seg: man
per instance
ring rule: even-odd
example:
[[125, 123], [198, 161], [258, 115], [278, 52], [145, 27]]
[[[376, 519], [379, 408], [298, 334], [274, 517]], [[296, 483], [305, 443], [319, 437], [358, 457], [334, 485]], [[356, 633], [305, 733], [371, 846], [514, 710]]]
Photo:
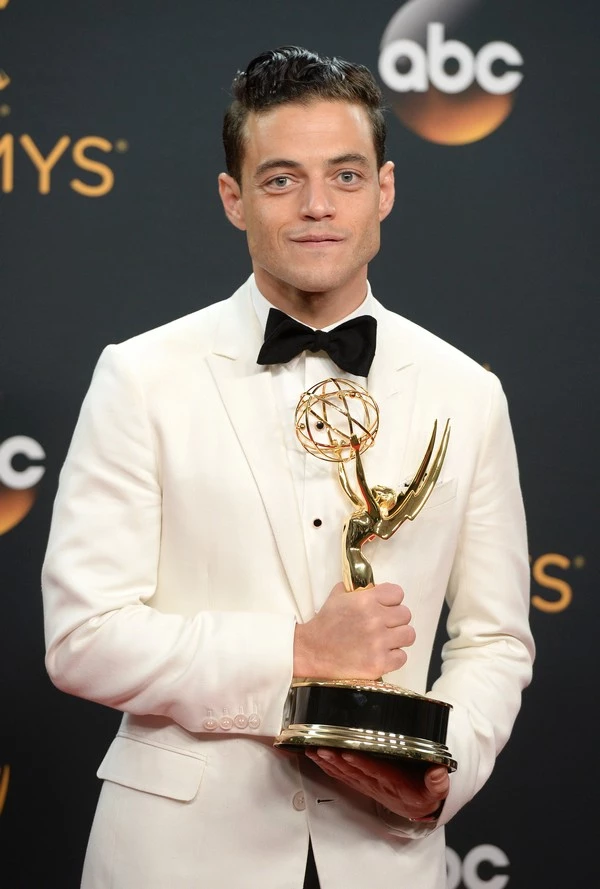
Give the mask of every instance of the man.
[[[260, 55], [234, 81], [234, 99], [225, 116], [224, 141], [228, 172], [218, 177], [226, 217], [246, 235], [254, 273], [231, 298], [104, 351], [99, 360], [61, 476], [43, 574], [48, 674], [60, 689], [123, 711], [123, 722], [97, 774], [104, 779], [84, 866], [83, 889], [300, 888], [363, 889], [383, 885], [438, 889], [445, 885], [444, 825], [483, 785], [511, 730], [532, 671], [533, 645], [528, 624], [528, 561], [523, 511], [513, 440], [504, 396], [496, 377], [427, 332], [385, 309], [370, 293], [366, 268], [379, 249], [380, 224], [393, 207], [394, 167], [385, 157], [385, 129], [378, 86], [366, 68], [290, 46]], [[451, 418], [452, 434], [441, 477], [420, 515], [389, 540], [369, 543], [376, 585], [348, 594], [341, 583], [340, 534], [350, 508], [332, 466], [305, 454], [294, 436], [294, 408], [303, 391], [331, 376], [365, 385], [380, 407], [380, 433], [363, 460], [367, 477], [399, 490], [419, 465], [435, 419]], [[459, 764], [455, 774], [435, 765], [421, 771], [330, 748], [293, 754], [274, 748], [292, 676], [384, 678], [423, 693], [436, 629], [445, 595], [450, 608], [443, 670], [430, 695], [452, 704], [447, 745]], [[300, 339], [348, 320], [368, 328], [365, 342], [352, 340], [353, 361], [326, 353], [324, 333], [296, 355], [287, 354], [292, 323], [277, 310], [301, 322]], [[378, 323], [374, 358], [369, 350], [375, 322], [353, 320], [366, 315]]]

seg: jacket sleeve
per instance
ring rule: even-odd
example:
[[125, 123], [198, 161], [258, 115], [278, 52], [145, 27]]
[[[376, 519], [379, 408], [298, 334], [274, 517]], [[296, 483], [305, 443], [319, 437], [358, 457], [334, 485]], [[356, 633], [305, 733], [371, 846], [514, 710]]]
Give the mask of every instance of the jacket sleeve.
[[379, 812], [392, 831], [403, 836], [424, 836], [450, 820], [480, 789], [491, 774], [496, 758], [508, 740], [521, 705], [522, 693], [531, 681], [535, 649], [529, 623], [530, 579], [526, 525], [515, 447], [505, 395], [496, 377], [489, 373], [490, 392], [487, 419], [460, 533], [446, 597], [449, 608], [447, 627], [448, 638], [442, 649], [442, 669], [429, 694], [433, 698], [452, 703], [446, 744], [459, 766], [451, 776], [451, 788], [438, 819], [432, 823], [412, 823], [384, 811]]
[[280, 731], [283, 707], [292, 677], [294, 614], [204, 611], [191, 616], [161, 612], [152, 606], [159, 568], [161, 532], [161, 491], [158, 449], [140, 386], [128, 352], [120, 346], [108, 346], [102, 354], [93, 375], [60, 476], [42, 574], [47, 671], [54, 684], [62, 691], [136, 715], [155, 715], [168, 717], [190, 731], [202, 731], [207, 711], [256, 712], [260, 718], [259, 735], [275, 735]]

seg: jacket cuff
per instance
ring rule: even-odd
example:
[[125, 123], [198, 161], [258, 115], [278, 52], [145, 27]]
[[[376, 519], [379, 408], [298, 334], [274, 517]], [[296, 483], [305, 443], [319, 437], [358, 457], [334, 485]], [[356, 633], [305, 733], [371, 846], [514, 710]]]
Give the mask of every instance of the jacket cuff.
[[376, 803], [377, 814], [391, 834], [411, 839], [416, 839], [423, 838], [431, 834], [438, 826], [438, 819], [443, 808], [444, 802], [443, 802], [432, 815], [426, 816], [422, 819], [410, 819], [399, 815], [389, 810], [379, 803]]

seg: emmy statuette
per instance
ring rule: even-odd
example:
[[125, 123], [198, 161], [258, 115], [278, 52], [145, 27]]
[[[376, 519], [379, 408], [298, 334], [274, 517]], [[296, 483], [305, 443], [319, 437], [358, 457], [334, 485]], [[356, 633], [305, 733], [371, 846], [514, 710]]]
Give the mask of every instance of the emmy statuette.
[[[436, 452], [437, 420], [421, 463], [409, 485], [400, 493], [381, 485], [368, 487], [361, 456], [374, 442], [379, 426], [379, 410], [372, 396], [363, 388], [348, 380], [331, 378], [315, 385], [300, 397], [295, 414], [296, 434], [303, 447], [314, 456], [337, 464], [340, 485], [355, 508], [344, 524], [342, 535], [342, 572], [345, 588], [349, 592], [366, 588], [374, 584], [373, 571], [361, 548], [373, 538], [389, 539], [406, 520], [414, 520], [427, 501], [439, 477], [449, 441], [450, 426], [447, 420]], [[451, 705], [381, 680], [293, 678], [286, 703], [281, 733], [275, 738], [274, 746], [291, 750], [307, 747], [331, 747], [364, 752], [393, 759], [399, 757], [418, 763], [445, 765], [452, 773], [457, 767], [445, 743]], [[347, 467], [354, 462], [357, 491], [352, 487]]]

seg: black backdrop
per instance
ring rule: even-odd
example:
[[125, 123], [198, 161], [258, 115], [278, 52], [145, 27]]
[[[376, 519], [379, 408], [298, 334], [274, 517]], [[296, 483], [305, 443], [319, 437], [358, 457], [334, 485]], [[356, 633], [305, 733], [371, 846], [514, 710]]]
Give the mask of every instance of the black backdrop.
[[[364, 62], [376, 73], [382, 36], [401, 1], [307, 0], [300, 4], [262, 0], [222, 0], [217, 4], [139, 0], [124, 3], [0, 0], [0, 887], [8, 889], [76, 889], [99, 784], [94, 774], [120, 715], [57, 692], [44, 674], [40, 573], [57, 477], [90, 376], [102, 348], [228, 295], [250, 271], [243, 237], [226, 223], [217, 197], [216, 176], [223, 166], [219, 131], [233, 73], [263, 49], [290, 42]], [[430, 22], [459, 11], [446, 35], [469, 43], [473, 52], [493, 40], [506, 41], [521, 52], [523, 80], [508, 118], [484, 139], [462, 145], [441, 145], [413, 133], [390, 110], [388, 156], [397, 163], [398, 203], [383, 229], [383, 249], [369, 272], [373, 287], [382, 302], [437, 333], [498, 373], [509, 396], [528, 514], [532, 570], [532, 621], [538, 648], [535, 675], [510, 742], [483, 792], [447, 827], [450, 889], [560, 889], [596, 886], [597, 762], [593, 701], [599, 607], [594, 508], [599, 493], [596, 448], [599, 431], [596, 378], [598, 161], [598, 6], [591, 0], [499, 0], [488, 2], [415, 0]]]

